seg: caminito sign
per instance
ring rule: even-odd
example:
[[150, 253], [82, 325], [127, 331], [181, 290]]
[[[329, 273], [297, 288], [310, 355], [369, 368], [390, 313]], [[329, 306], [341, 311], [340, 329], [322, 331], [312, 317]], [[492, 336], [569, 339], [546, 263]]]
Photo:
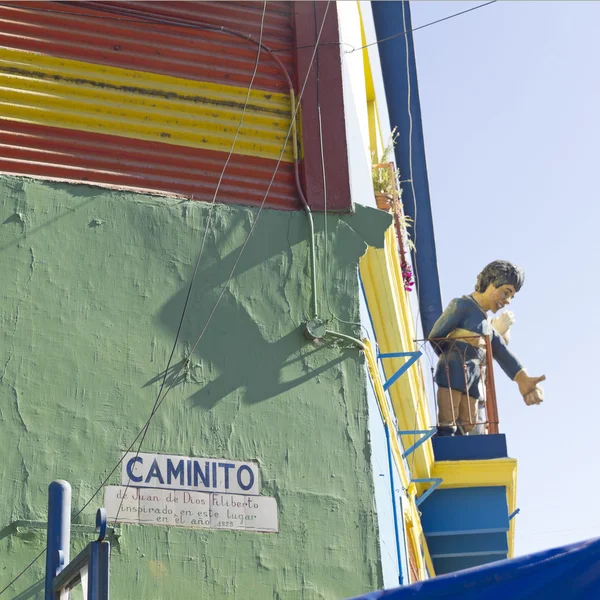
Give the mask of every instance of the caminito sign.
[[109, 520], [142, 525], [161, 525], [183, 527], [278, 532], [278, 508], [275, 498], [260, 496], [258, 467], [255, 463], [206, 458], [197, 458], [148, 453], [126, 453], [124, 457], [122, 471], [122, 486], [107, 486], [105, 493], [105, 504]]
[[254, 463], [231, 461], [209, 458], [195, 458], [149, 453], [126, 453], [122, 463], [122, 482], [125, 486], [129, 480], [129, 486], [174, 489], [184, 489], [193, 491], [231, 493], [235, 494], [256, 495], [260, 494], [258, 466]]

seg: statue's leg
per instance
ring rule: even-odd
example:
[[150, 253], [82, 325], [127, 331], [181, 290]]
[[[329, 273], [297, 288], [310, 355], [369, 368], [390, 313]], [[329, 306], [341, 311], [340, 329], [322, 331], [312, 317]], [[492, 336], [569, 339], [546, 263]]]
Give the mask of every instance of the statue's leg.
[[485, 402], [480, 398], [477, 403], [477, 423], [474, 428], [470, 433], [470, 435], [484, 435], [486, 432], [486, 415]]
[[437, 392], [438, 408], [438, 435], [453, 435], [456, 431], [456, 420], [459, 414], [459, 409], [462, 393], [457, 390], [439, 387]]
[[478, 399], [462, 393], [459, 406], [458, 413], [462, 427], [466, 434], [470, 433], [476, 425], [478, 416]]

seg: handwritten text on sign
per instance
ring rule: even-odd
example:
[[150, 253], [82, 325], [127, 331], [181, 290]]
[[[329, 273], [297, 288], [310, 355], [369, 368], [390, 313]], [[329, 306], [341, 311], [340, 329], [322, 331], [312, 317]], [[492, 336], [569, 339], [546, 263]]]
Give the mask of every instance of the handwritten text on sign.
[[276, 500], [270, 497], [260, 496], [195, 492], [191, 491], [139, 488], [120, 486], [107, 486], [105, 492], [105, 504], [108, 520], [114, 520], [119, 510], [118, 521], [142, 525], [161, 525], [200, 528], [242, 530], [268, 532], [278, 532], [278, 513]]
[[193, 491], [250, 495], [258, 495], [260, 491], [258, 465], [251, 462], [228, 461], [224, 459], [196, 458], [149, 453], [125, 453], [122, 465], [122, 484], [130, 486], [172, 489], [185, 489]]

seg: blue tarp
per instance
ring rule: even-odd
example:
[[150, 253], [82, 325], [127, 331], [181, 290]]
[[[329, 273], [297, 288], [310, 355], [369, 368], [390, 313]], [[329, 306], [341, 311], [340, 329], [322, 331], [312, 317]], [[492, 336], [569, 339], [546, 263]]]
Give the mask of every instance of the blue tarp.
[[600, 600], [600, 538], [516, 558], [500, 561], [431, 579], [395, 589], [369, 593], [353, 600], [403, 600], [416, 599], [420, 600], [435, 599], [490, 600]]

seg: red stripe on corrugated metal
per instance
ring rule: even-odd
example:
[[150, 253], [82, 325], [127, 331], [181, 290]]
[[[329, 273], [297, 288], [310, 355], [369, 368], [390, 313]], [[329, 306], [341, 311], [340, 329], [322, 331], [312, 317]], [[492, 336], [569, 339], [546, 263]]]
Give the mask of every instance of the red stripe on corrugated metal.
[[[301, 104], [302, 108], [303, 144], [304, 155], [303, 166], [303, 179], [305, 192], [311, 206], [314, 210], [323, 210], [327, 199], [327, 210], [348, 210], [351, 206], [351, 201], [345, 115], [343, 95], [339, 29], [335, 1], [327, 7], [326, 2], [294, 2], [297, 53], [298, 79], [302, 81], [308, 76], [306, 88]], [[321, 154], [320, 126], [317, 99], [321, 109], [322, 138], [327, 190], [324, 194], [323, 168]], [[309, 68], [314, 46], [323, 21], [323, 27], [316, 59], [309, 73]]]
[[[248, 34], [259, 39], [263, 2], [138, 2], [15, 2], [0, 7], [0, 46], [93, 63], [174, 76], [192, 80], [244, 87], [249, 84], [256, 55], [256, 45], [229, 34], [180, 26], [184, 24], [222, 26]], [[322, 117], [328, 209], [345, 210], [351, 207], [336, 3], [331, 1], [318, 55], [321, 73], [319, 93]], [[263, 42], [277, 52], [295, 84], [300, 87], [308, 70], [313, 45], [327, 4], [323, 2], [269, 2], [267, 6]], [[114, 144], [129, 148], [128, 158], [111, 178], [153, 181], [139, 166], [149, 163], [157, 164], [155, 155], [147, 158], [144, 153], [152, 148], [170, 168], [170, 178], [157, 180], [157, 190], [179, 192], [196, 188], [184, 168], [179, 172], [179, 164], [195, 168], [189, 160], [201, 154], [189, 149], [124, 139]], [[324, 209], [324, 197], [316, 102], [317, 81], [316, 69], [313, 65], [302, 104], [304, 158], [302, 168], [307, 201], [314, 210]], [[70, 139], [77, 150], [86, 139], [85, 167], [79, 164], [76, 179], [86, 178], [91, 182], [107, 182], [108, 173], [100, 177], [103, 154], [94, 147], [95, 134], [63, 130], [60, 135], [64, 147]], [[5, 158], [3, 169], [22, 174], [27, 163], [30, 174], [65, 177], [65, 167], [45, 155], [48, 148], [38, 147], [38, 160], [26, 163]], [[254, 84], [255, 89], [288, 93], [285, 77], [272, 59], [264, 54]], [[244, 199], [233, 200], [241, 195], [233, 191], [230, 200], [253, 204], [268, 184], [268, 176], [259, 169], [246, 184]], [[205, 170], [217, 169], [206, 176], [205, 181], [216, 180], [224, 156], [206, 151], [215, 159], [204, 166]], [[287, 208], [297, 208], [297, 193], [289, 191]], [[252, 157], [235, 157], [235, 163], [253, 165]], [[30, 153], [37, 149], [30, 138], [22, 151]], [[274, 205], [287, 206], [281, 197]], [[286, 173], [291, 167], [282, 165]]]
[[[259, 40], [263, 2], [257, 2], [252, 6], [229, 2], [71, 2], [65, 4], [53, 2], [26, 2], [0, 6], [0, 45], [60, 57], [174, 76], [189, 79], [244, 87], [249, 84], [256, 59], [256, 45], [231, 34], [166, 24], [170, 19], [174, 23], [193, 25], [207, 24], [232, 28]], [[293, 55], [294, 36], [290, 2], [268, 2], [262, 41], [274, 49], [293, 79], [295, 70]], [[285, 77], [271, 58], [264, 52], [253, 88], [288, 93]], [[165, 19], [165, 24], [155, 23], [152, 19]]]
[[[106, 135], [35, 125], [0, 119], [0, 171], [25, 175], [129, 187], [182, 194], [203, 201], [211, 202], [226, 158], [224, 153]], [[233, 154], [225, 174], [217, 198], [218, 202], [256, 205], [262, 202], [277, 161]], [[293, 173], [293, 165], [282, 162], [264, 206], [276, 208], [299, 209]]]
[[[180, 26], [176, 24], [225, 26], [259, 39], [263, 2], [139, 2], [14, 2], [0, 6], [0, 46], [57, 57], [239, 87], [248, 87], [255, 65], [257, 45], [230, 34]], [[93, 133], [2, 120], [1, 125], [0, 171], [19, 174], [124, 186], [190, 195], [199, 200], [211, 201], [227, 153]], [[244, 204], [261, 203], [275, 167], [274, 160], [233, 154], [219, 193], [219, 201]], [[263, 42], [276, 51], [295, 81], [292, 2], [268, 2], [264, 21]], [[292, 165], [282, 163], [265, 205], [292, 210], [298, 208], [297, 192], [293, 183]], [[289, 90], [285, 77], [272, 58], [263, 52], [253, 88], [287, 94]]]

